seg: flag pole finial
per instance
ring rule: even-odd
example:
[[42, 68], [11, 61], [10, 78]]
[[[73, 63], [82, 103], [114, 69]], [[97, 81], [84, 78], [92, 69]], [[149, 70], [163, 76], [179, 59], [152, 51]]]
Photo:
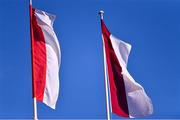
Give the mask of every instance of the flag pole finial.
[[29, 1], [30, 5], [32, 5], [32, 0]]
[[102, 10], [100, 10], [99, 13], [101, 19], [103, 20], [104, 11]]

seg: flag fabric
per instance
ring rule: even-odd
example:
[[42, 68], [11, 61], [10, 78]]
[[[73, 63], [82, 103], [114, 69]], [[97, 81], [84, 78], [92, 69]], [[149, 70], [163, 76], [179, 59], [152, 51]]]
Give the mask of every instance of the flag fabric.
[[32, 6], [30, 6], [30, 28], [31, 32], [32, 60], [32, 66], [33, 94], [33, 98], [36, 98], [38, 102], [39, 101], [44, 103], [50, 107], [54, 109], [55, 109], [56, 103], [58, 98], [59, 90], [59, 69], [61, 60], [60, 57], [61, 57], [60, 46], [58, 42], [58, 40], [55, 33], [53, 29], [53, 23], [55, 19], [55, 16], [46, 12], [36, 9], [32, 8]]
[[153, 113], [153, 106], [151, 100], [147, 95], [144, 90], [143, 87], [134, 80], [127, 70], [127, 66], [128, 58], [131, 48], [131, 45], [125, 42], [120, 40], [112, 35], [108, 30], [102, 18], [101, 21], [102, 32], [103, 42], [103, 46], [105, 51], [104, 58], [106, 62], [106, 72], [108, 77], [109, 85], [111, 107], [111, 111], [116, 114], [123, 117], [132, 118], [141, 117], [149, 115]]

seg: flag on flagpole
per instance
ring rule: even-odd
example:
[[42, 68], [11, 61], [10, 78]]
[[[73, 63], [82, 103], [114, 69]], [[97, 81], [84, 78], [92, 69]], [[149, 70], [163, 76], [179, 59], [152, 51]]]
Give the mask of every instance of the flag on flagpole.
[[59, 90], [59, 70], [61, 59], [61, 55], [59, 43], [55, 33], [53, 29], [53, 23], [55, 19], [55, 15], [50, 14], [46, 12], [36, 9], [32, 8], [31, 4], [30, 6], [30, 22], [31, 36], [32, 56], [32, 66], [33, 94], [33, 98], [36, 98], [38, 102], [39, 101], [44, 103], [50, 107], [54, 109], [55, 109], [56, 103], [58, 98]]
[[131, 48], [131, 45], [125, 42], [120, 40], [112, 35], [108, 30], [102, 18], [101, 21], [102, 32], [103, 42], [103, 46], [105, 50], [105, 54], [104, 58], [106, 62], [106, 72], [108, 77], [110, 90], [110, 94], [111, 108], [112, 112], [120, 116], [130, 118], [141, 117], [149, 115], [153, 113], [153, 106], [150, 98], [146, 95], [145, 91], [142, 86], [135, 81], [132, 77], [127, 70], [127, 66], [128, 58]]

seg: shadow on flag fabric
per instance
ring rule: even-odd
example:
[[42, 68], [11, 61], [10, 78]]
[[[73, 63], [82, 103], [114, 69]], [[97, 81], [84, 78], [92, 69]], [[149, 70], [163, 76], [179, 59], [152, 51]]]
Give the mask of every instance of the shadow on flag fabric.
[[118, 115], [123, 117], [132, 118], [141, 117], [149, 115], [153, 113], [153, 106], [151, 100], [147, 95], [144, 90], [143, 87], [134, 80], [127, 70], [127, 66], [128, 58], [131, 48], [131, 45], [120, 40], [112, 35], [108, 30], [102, 18], [101, 20], [102, 33], [103, 41], [103, 45], [105, 52], [104, 58], [106, 62], [106, 72], [108, 76], [110, 91], [111, 108], [112, 112]]
[[59, 69], [61, 60], [60, 59], [61, 55], [59, 43], [55, 33], [53, 29], [53, 23], [55, 19], [55, 16], [53, 15], [37, 9], [32, 8], [32, 6], [30, 6], [30, 22], [31, 36], [32, 56], [32, 66], [33, 94], [33, 98], [36, 98], [38, 102], [39, 101], [44, 103], [50, 107], [54, 109], [55, 109], [56, 103], [58, 98], [59, 90]]

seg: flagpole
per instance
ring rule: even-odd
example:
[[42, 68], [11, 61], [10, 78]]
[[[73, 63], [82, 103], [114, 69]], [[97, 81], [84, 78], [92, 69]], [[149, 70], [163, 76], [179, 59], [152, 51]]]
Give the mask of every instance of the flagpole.
[[[33, 88], [32, 86], [33, 91], [32, 89], [33, 93], [33, 120], [38, 120], [37, 115], [37, 101], [35, 95], [35, 89], [34, 91], [35, 87], [33, 81], [34, 78], [33, 75], [34, 77], [33, 72], [33, 61], [32, 61], [31, 65], [32, 63], [32, 82]], [[32, 55], [33, 52], [32, 49], [33, 51], [32, 46], [33, 48], [32, 42], [33, 44], [32, 37], [32, 33], [33, 35], [32, 30], [32, 23], [31, 25], [32, 18], [32, 14], [31, 16], [32, 12], [32, 0], [29, 0], [29, 5], [30, 3], [29, 9], [30, 7], [29, 11], [30, 17], [30, 31], [31, 35], [30, 33], [31, 41], [31, 59], [33, 60], [33, 53]]]
[[[106, 101], [106, 110], [107, 120], [110, 120], [110, 116], [109, 103], [109, 99], [108, 84], [107, 70], [106, 61], [106, 57], [104, 45], [104, 40], [103, 43], [103, 53], [104, 67], [104, 77], [105, 87], [105, 91], [106, 95], [105, 93]], [[103, 17], [104, 11], [100, 10], [102, 11], [99, 11], [100, 19], [103, 20]]]
[[33, 118], [34, 120], [38, 120], [37, 115], [37, 104], [36, 97], [34, 97], [33, 100]]

